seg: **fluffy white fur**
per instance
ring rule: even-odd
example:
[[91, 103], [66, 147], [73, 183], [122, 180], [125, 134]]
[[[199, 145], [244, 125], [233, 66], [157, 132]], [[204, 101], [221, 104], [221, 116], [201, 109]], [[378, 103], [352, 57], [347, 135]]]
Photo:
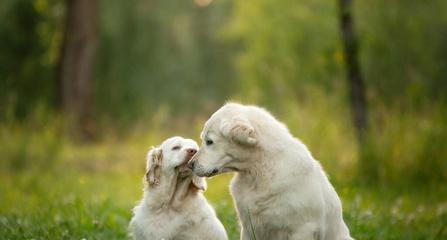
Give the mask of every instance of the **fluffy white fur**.
[[340, 200], [336, 192], [326, 176], [319, 162], [314, 159], [304, 144], [290, 134], [286, 126], [278, 121], [267, 111], [258, 107], [229, 103], [214, 113], [206, 123], [201, 135], [203, 144], [199, 151], [188, 164], [198, 176], [212, 176], [220, 173], [232, 171], [236, 172], [231, 184], [230, 188], [237, 210], [241, 225], [241, 239], [266, 239], [345, 240], [352, 239], [342, 216], [342, 209]]
[[228, 239], [224, 227], [218, 219], [213, 209], [208, 203], [200, 190], [205, 190], [206, 184], [204, 178], [193, 175], [191, 170], [186, 167], [186, 164], [196, 152], [198, 147], [195, 141], [178, 137], [173, 137], [163, 142], [160, 147], [156, 147], [149, 151], [147, 159], [147, 171], [145, 177], [145, 181], [144, 196], [142, 200], [133, 210], [134, 214], [129, 227], [134, 239], [138, 240], [179, 239], [212, 239], [221, 240]]

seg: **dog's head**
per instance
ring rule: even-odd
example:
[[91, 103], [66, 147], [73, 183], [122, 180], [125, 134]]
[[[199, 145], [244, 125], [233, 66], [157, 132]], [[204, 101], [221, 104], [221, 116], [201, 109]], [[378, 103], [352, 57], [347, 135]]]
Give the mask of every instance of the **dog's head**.
[[192, 175], [192, 172], [186, 165], [197, 151], [198, 147], [197, 143], [193, 140], [180, 137], [173, 137], [164, 141], [160, 146], [151, 148], [147, 155], [146, 176], [146, 180], [149, 186], [153, 187], [159, 184], [163, 176], [173, 176], [177, 174], [180, 178], [192, 177], [192, 184], [199, 189], [204, 190], [206, 189], [206, 181], [201, 177]]
[[227, 104], [212, 115], [210, 119], [206, 122], [203, 130], [201, 134], [202, 141], [202, 145], [199, 151], [190, 161], [187, 165], [199, 176], [213, 176], [221, 173], [240, 170], [246, 162], [253, 150], [258, 145], [257, 134], [255, 128], [246, 116], [243, 114], [245, 106], [237, 104]]

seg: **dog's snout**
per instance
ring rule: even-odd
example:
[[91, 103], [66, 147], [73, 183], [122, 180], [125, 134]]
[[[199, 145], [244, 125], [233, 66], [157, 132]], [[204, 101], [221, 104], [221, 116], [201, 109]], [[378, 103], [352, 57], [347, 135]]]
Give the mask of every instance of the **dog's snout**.
[[187, 167], [192, 170], [194, 169], [195, 162], [191, 160], [191, 162], [190, 160], [187, 164]]
[[191, 156], [193, 156], [196, 152], [197, 154], [197, 150], [192, 148], [190, 148], [186, 150], [187, 154]]
[[187, 157], [189, 160], [186, 166], [190, 169], [193, 170], [194, 168], [194, 162], [195, 162], [193, 158], [193, 157], [197, 152], [197, 150], [193, 148], [190, 148], [186, 150], [187, 154]]

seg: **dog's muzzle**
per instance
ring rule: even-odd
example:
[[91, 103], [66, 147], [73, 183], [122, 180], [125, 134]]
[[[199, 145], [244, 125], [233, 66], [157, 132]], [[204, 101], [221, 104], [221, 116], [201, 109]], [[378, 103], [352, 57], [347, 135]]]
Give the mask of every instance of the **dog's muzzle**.
[[187, 167], [192, 170], [194, 170], [195, 161], [193, 159], [191, 160], [187, 163]]

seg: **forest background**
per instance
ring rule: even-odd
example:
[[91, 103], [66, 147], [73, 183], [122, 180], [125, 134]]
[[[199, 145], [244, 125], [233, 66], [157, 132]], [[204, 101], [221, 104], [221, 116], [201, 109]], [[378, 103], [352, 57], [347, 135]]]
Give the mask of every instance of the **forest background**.
[[[146, 150], [172, 135], [179, 135], [199, 140], [199, 134], [205, 120], [227, 100], [264, 106], [287, 125], [292, 133], [303, 141], [322, 164], [343, 200], [345, 219], [356, 239], [445, 239], [447, 235], [447, 160], [447, 1], [387, 0], [314, 0], [292, 1], [257, 0], [249, 1], [221, 0], [108, 0], [4, 0], [0, 9], [0, 234], [7, 239], [121, 239], [127, 235], [127, 224], [131, 216], [131, 210], [141, 195]], [[229, 174], [209, 179], [209, 188], [206, 193], [233, 240], [239, 236], [237, 219], [228, 190]]]

